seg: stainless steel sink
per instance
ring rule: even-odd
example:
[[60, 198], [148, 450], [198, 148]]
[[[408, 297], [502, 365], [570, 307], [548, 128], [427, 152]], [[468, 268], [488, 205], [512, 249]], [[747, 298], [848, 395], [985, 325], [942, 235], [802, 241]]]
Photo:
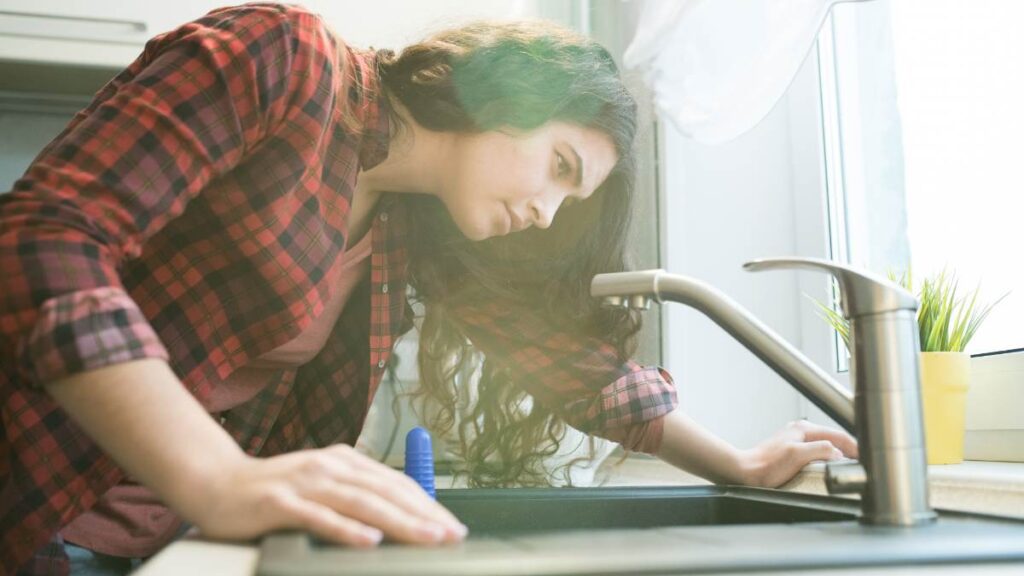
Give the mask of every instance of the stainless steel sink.
[[688, 487], [438, 490], [438, 498], [471, 529], [470, 539], [460, 545], [432, 548], [385, 544], [376, 550], [360, 550], [328, 545], [299, 532], [268, 536], [262, 544], [258, 573], [263, 576], [348, 574], [379, 575], [487, 575], [672, 574], [717, 573], [933, 563], [1024, 562], [1024, 521], [939, 510], [939, 520], [930, 525], [911, 528], [864, 526], [858, 520], [860, 509], [857, 500], [741, 487], [704, 486]]

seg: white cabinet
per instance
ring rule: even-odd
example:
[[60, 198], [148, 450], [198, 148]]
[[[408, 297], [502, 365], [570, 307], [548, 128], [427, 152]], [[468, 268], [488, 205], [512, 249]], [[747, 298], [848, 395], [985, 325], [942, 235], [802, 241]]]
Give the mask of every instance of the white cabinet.
[[227, 3], [210, 0], [180, 0], [156, 3], [120, 0], [1, 0], [0, 5], [0, 60], [118, 68], [126, 66], [140, 53], [147, 40], [182, 23], [197, 18], [209, 10]]
[[[136, 58], [149, 38], [201, 16], [214, 8], [243, 2], [228, 0], [177, 0], [165, 2], [113, 0], [0, 0], [0, 61], [13, 61], [122, 68]], [[353, 46], [398, 49], [419, 39], [431, 31], [473, 19], [529, 18], [537, 15], [536, 0], [480, 0], [470, 3], [463, 0], [434, 0], [427, 2], [412, 0], [377, 0], [373, 2], [330, 0], [304, 0], [299, 3], [322, 15], [331, 27]]]

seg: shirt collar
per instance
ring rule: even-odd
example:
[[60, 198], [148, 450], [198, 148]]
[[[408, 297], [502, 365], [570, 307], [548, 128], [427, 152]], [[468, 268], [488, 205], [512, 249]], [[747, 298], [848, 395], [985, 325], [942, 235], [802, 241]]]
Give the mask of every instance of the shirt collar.
[[390, 117], [391, 109], [383, 90], [378, 73], [377, 66], [380, 53], [372, 51], [353, 51], [357, 67], [357, 73], [360, 77], [358, 83], [362, 89], [362, 101], [359, 106], [363, 122], [363, 131], [359, 155], [361, 170], [369, 170], [387, 158], [389, 149], [390, 135]]

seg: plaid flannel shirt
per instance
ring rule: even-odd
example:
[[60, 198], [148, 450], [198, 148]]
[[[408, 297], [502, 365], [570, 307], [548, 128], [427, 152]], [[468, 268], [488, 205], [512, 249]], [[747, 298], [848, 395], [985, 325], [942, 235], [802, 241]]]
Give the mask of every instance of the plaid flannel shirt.
[[[348, 234], [347, 219], [357, 175], [387, 157], [388, 115], [376, 81], [375, 53], [351, 49], [333, 35], [316, 15], [296, 6], [252, 4], [217, 10], [148, 42], [142, 55], [100, 91], [94, 100], [40, 153], [10, 193], [0, 195], [0, 377], [3, 433], [0, 445], [0, 573], [65, 573], [68, 565], [56, 533], [123, 477], [123, 473], [61, 410], [41, 386], [64, 376], [138, 358], [164, 358], [199, 402], [234, 369], [296, 337], [323, 309]], [[384, 196], [374, 219], [370, 278], [352, 296], [322, 351], [299, 370], [281, 370], [274, 382], [246, 404], [222, 414], [221, 423], [248, 453], [264, 457], [306, 447], [355, 442], [397, 337], [412, 326], [406, 291], [405, 209], [399, 197]], [[676, 405], [675, 393], [667, 373], [620, 360], [606, 343], [570, 338], [535, 314], [494, 304], [457, 313], [479, 349], [517, 350], [513, 370], [529, 392], [583, 430], [605, 436], [666, 414]]]

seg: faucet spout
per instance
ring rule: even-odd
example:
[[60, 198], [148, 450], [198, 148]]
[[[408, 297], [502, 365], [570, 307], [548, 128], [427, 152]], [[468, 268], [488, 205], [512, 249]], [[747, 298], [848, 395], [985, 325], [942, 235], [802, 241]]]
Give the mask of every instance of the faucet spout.
[[613, 302], [627, 304], [631, 297], [642, 297], [660, 302], [671, 301], [687, 305], [701, 312], [721, 327], [849, 432], [855, 434], [853, 394], [839, 384], [804, 355], [739, 304], [722, 292], [703, 282], [691, 278], [667, 273], [663, 269], [595, 275], [591, 285], [591, 295], [608, 299], [619, 298]]
[[891, 526], [912, 526], [928, 524], [937, 518], [928, 501], [928, 483], [919, 388], [918, 354], [920, 349], [915, 318], [916, 298], [892, 283], [846, 265], [809, 258], [764, 259], [746, 264], [746, 269], [810, 268], [831, 273], [842, 287], [842, 306], [845, 317], [850, 321], [853, 395], [796, 349], [732, 299], [706, 283], [660, 270], [599, 274], [592, 279], [591, 294], [613, 305], [637, 307], [652, 300], [680, 302], [705, 314], [858, 439], [860, 462], [826, 466], [826, 484], [831, 493], [860, 492], [864, 523]]

